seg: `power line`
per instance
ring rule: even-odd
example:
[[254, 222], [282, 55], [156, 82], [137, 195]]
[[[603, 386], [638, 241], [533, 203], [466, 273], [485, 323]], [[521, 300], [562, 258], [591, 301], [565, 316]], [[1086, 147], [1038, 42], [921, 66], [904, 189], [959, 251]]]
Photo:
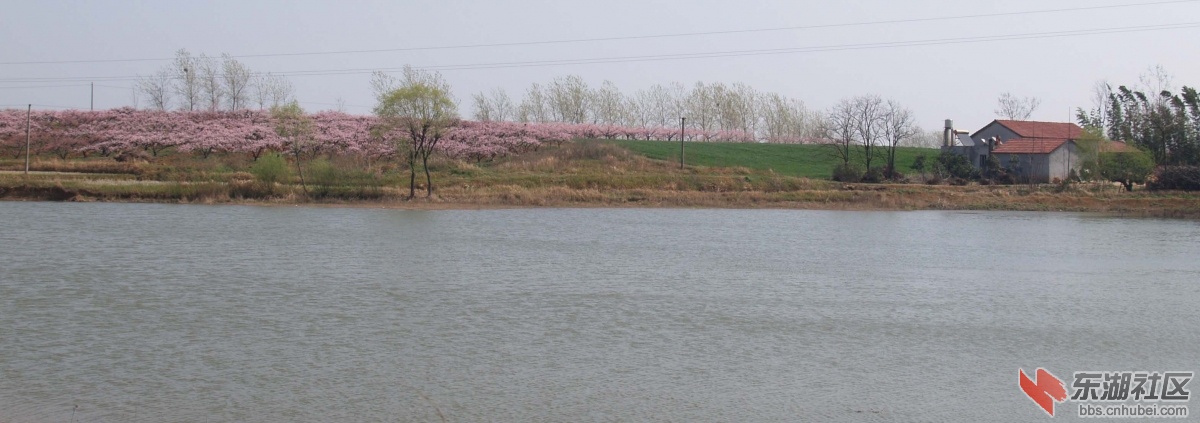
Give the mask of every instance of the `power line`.
[[0, 87], [0, 89], [35, 89], [58, 88], [81, 87], [86, 87], [89, 85], [83, 84], [75, 84], [71, 85], [52, 85], [30, 86], [10, 86]]
[[[497, 68], [612, 63], [672, 60], [791, 54], [908, 47], [956, 44], [965, 44], [1000, 41], [1057, 38], [1118, 33], [1155, 31], [1194, 28], [1200, 27], [1200, 21], [1191, 23], [1120, 28], [1005, 35], [893, 42], [853, 44], [792, 48], [749, 50], [703, 53], [694, 53], [570, 60], [520, 62], [468, 65], [460, 66], [452, 65], [424, 67], [421, 69], [450, 71], [458, 70], [493, 69]], [[306, 76], [299, 73], [294, 76]]]
[[[672, 38], [687, 37], [820, 29], [930, 22], [935, 21], [974, 19], [1098, 10], [1152, 6], [1187, 3], [1196, 3], [1200, 0], [1172, 0], [1153, 2], [1024, 11], [903, 19], [843, 23], [733, 30], [674, 33], [627, 36], [496, 43], [409, 47], [374, 49], [308, 52], [231, 55], [235, 58], [255, 58], [301, 56], [353, 54], [461, 49], [543, 45]], [[0, 62], [0, 65], [25, 65], [99, 63], [166, 61], [174, 60], [174, 58], [139, 58], [137, 59], [104, 59]]]
[[26, 104], [14, 105], [0, 105], [0, 108], [23, 108], [27, 106], [41, 107], [46, 108], [65, 109], [67, 110], [80, 109], [76, 107], [60, 106], [40, 104], [34, 103], [30, 104]]
[[326, 103], [318, 102], [308, 102], [302, 101], [298, 103], [305, 104], [317, 105], [328, 106], [338, 106], [360, 108], [373, 109], [375, 106], [358, 105], [348, 104]]
[[[0, 89], [34, 89], [57, 88], [68, 88], [89, 87], [89, 84], [73, 84], [69, 85], [48, 85], [26, 86], [0, 86]], [[127, 87], [96, 84], [93, 86], [98, 87], [109, 88], [126, 90], [132, 87]]]
[[[956, 44], [964, 44], [1005, 41], [1073, 37], [1107, 34], [1187, 29], [1200, 27], [1200, 22], [1181, 23], [1125, 27], [984, 36], [850, 44], [771, 49], [740, 50], [713, 52], [685, 53], [574, 59], [568, 59], [423, 66], [419, 69], [444, 71], [528, 67], [638, 62], [751, 56], [810, 53]], [[18, 78], [0, 79], [0, 82], [17, 83], [97, 81], [136, 81], [139, 76], [92, 76], [87, 77], [37, 78]], [[363, 74], [379, 71], [395, 71], [403, 68], [358, 68], [323, 70], [276, 72], [271, 74], [285, 76], [325, 76]], [[267, 73], [255, 73], [262, 76]]]

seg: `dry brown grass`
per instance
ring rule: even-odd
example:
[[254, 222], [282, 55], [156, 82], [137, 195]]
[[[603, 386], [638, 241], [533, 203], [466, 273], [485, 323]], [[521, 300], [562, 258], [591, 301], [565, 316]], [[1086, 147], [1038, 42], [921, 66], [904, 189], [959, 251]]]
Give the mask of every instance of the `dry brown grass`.
[[[30, 171], [47, 172], [90, 173], [99, 174], [116, 174], [137, 175], [143, 172], [143, 164], [132, 162], [117, 162], [110, 159], [91, 159], [85, 160], [73, 159], [63, 160], [55, 158], [35, 158], [30, 163]], [[24, 161], [6, 161], [5, 166], [0, 166], [0, 170], [11, 171], [24, 171]]]
[[1185, 195], [1113, 194], [1026, 192], [1014, 187], [993, 188], [896, 185], [866, 186], [853, 185], [781, 191], [744, 190], [707, 191], [691, 189], [632, 188], [613, 189], [575, 188], [561, 185], [531, 186], [514, 185], [454, 186], [440, 188], [433, 199], [405, 200], [406, 189], [387, 187], [379, 199], [352, 201], [337, 198], [319, 201], [304, 197], [296, 185], [280, 185], [268, 192], [247, 191], [245, 183], [210, 183], [72, 180], [64, 181], [17, 181], [0, 178], [0, 199], [71, 201], [154, 201], [158, 202], [354, 204], [411, 208], [568, 207], [674, 207], [823, 209], [840, 210], [999, 210], [1097, 212], [1139, 216], [1200, 218], [1200, 197]]
[[[74, 201], [129, 201], [274, 204], [359, 205], [412, 208], [597, 207], [659, 207], [782, 208], [855, 210], [1007, 210], [1097, 212], [1126, 215], [1200, 218], [1200, 195], [1184, 193], [1125, 192], [1106, 184], [1062, 186], [950, 186], [907, 184], [886, 185], [845, 184], [787, 176], [741, 168], [688, 167], [682, 170], [672, 163], [647, 159], [613, 145], [602, 143], [582, 143], [549, 148], [493, 163], [477, 164], [440, 158], [432, 162], [436, 187], [434, 198], [407, 200], [407, 173], [404, 169], [374, 170], [387, 179], [374, 181], [371, 186], [342, 183], [327, 186], [327, 194], [305, 196], [297, 182], [263, 185], [231, 161], [192, 167], [193, 158], [163, 159], [153, 163], [126, 164], [96, 160], [41, 161], [43, 168], [77, 173], [24, 174], [0, 172], [0, 199]], [[333, 163], [337, 167], [353, 170], [353, 164]]]

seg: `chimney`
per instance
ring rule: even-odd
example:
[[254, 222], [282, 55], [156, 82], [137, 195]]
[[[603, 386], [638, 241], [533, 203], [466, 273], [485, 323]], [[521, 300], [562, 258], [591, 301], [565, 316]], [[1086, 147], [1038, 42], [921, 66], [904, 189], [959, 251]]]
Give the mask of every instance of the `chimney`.
[[954, 134], [953, 125], [953, 121], [950, 119], [946, 119], [943, 134], [943, 148], [947, 148], [952, 146], [951, 136]]

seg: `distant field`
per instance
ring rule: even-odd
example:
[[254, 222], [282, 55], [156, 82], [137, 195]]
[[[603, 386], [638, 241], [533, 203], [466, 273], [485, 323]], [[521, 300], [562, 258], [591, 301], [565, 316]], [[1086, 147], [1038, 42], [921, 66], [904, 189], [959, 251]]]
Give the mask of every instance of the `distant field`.
[[[686, 147], [686, 164], [719, 167], [732, 167], [739, 166], [757, 170], [771, 170], [780, 175], [804, 177], [815, 179], [829, 179], [838, 159], [832, 156], [830, 146], [811, 145], [687, 142]], [[614, 140], [597, 140], [589, 142], [607, 142], [621, 146], [652, 159], [677, 161], [679, 156], [679, 142]], [[925, 154], [932, 157], [937, 154], [937, 149], [902, 147], [897, 150], [897, 167], [901, 172], [910, 173], [909, 167], [918, 155]], [[881, 147], [877, 162], [881, 166], [887, 161]]]

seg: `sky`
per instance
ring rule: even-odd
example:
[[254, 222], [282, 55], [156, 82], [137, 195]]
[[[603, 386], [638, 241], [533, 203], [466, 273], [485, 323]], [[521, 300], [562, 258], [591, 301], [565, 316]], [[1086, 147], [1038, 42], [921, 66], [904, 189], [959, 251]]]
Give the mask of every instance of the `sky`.
[[[340, 100], [346, 112], [368, 114], [375, 101], [369, 85], [371, 70], [472, 65], [440, 71], [453, 88], [463, 115], [471, 114], [470, 94], [500, 88], [518, 101], [528, 85], [576, 74], [595, 87], [608, 79], [627, 94], [656, 84], [708, 82], [741, 83], [803, 101], [810, 110], [824, 110], [845, 97], [872, 94], [895, 100], [913, 110], [922, 128], [940, 130], [944, 119], [955, 119], [957, 129], [974, 131], [996, 118], [996, 98], [1004, 92], [1041, 99], [1035, 120], [1067, 121], [1076, 107], [1091, 108], [1093, 87], [1099, 81], [1134, 86], [1149, 69], [1160, 65], [1173, 79], [1173, 87], [1200, 85], [1200, 0], [910, 1], [613, 0], [580, 2], [568, 0], [461, 1], [451, 0], [368, 1], [262, 0], [216, 1], [76, 0], [7, 1], [0, 16], [0, 108], [89, 108], [93, 82], [95, 109], [133, 105], [133, 81], [163, 68], [178, 49], [215, 56], [228, 52], [256, 71], [288, 75], [302, 106], [311, 111], [336, 109]], [[537, 62], [605, 58], [637, 58], [586, 64], [527, 64]], [[733, 52], [740, 55], [666, 60], [670, 55]], [[744, 54], [773, 48], [782, 52]]]

